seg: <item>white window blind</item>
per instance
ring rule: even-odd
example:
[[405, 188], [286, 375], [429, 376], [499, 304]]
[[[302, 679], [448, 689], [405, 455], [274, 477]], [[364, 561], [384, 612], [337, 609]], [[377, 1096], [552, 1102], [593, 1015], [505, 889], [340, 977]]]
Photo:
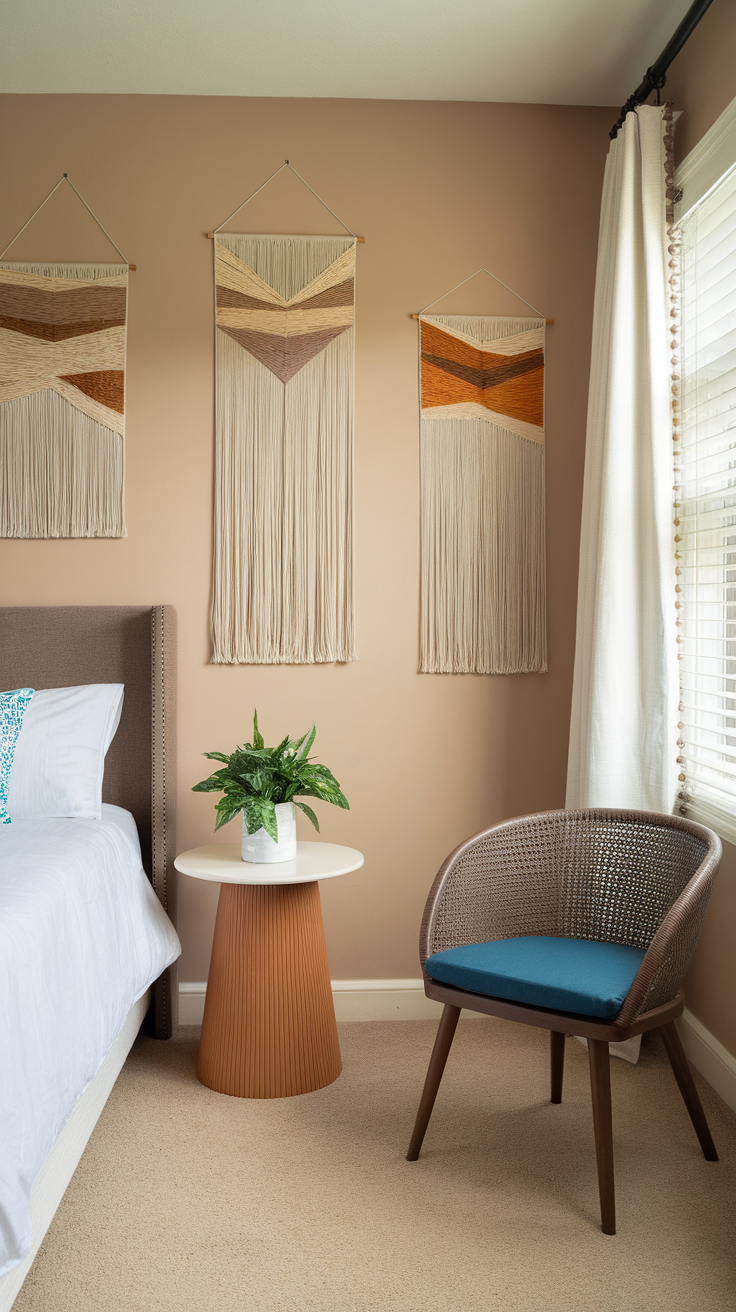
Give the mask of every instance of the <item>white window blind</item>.
[[712, 826], [725, 837], [736, 842], [736, 166], [726, 174], [681, 222], [681, 427], [678, 530], [681, 637], [680, 772], [679, 811]]

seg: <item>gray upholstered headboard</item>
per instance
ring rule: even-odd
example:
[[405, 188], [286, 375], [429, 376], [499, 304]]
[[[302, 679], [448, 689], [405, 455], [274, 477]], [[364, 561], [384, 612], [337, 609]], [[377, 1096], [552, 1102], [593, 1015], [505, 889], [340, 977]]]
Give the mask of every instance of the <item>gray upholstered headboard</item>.
[[[30, 607], [0, 607], [0, 689], [24, 686], [39, 688], [72, 686], [85, 683], [120, 682], [126, 684], [121, 722], [106, 758], [102, 799], [131, 811], [138, 825], [145, 869], [170, 919], [176, 924], [176, 874], [173, 863], [176, 852], [175, 812], [176, 798], [176, 613], [171, 606], [100, 606]], [[169, 1038], [178, 1023], [178, 978], [176, 962], [156, 983], [154, 991], [154, 1024], [157, 1037]]]

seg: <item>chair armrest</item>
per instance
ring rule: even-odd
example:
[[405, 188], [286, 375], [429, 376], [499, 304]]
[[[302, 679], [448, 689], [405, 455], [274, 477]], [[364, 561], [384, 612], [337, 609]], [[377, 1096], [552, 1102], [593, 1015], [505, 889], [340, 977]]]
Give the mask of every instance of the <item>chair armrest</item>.
[[662, 921], [641, 963], [615, 1024], [622, 1027], [630, 1025], [639, 1015], [665, 1004], [675, 998], [697, 945], [716, 876], [721, 863], [722, 847], [720, 840], [713, 834], [706, 857]]

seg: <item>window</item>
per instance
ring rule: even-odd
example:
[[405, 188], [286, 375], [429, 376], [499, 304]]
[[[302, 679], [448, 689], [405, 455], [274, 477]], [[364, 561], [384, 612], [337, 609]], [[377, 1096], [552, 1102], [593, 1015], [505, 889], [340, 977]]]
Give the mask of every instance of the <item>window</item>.
[[715, 828], [721, 835], [736, 842], [736, 164], [696, 202], [678, 224], [681, 247], [681, 437], [677, 524], [680, 612], [680, 792], [676, 809]]

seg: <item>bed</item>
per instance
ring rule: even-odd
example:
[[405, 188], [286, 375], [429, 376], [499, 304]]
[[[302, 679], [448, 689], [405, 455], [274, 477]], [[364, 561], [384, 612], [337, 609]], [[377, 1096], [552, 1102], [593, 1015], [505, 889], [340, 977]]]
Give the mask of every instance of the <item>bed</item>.
[[[168, 1039], [177, 1026], [177, 968], [175, 853], [175, 741], [176, 616], [171, 606], [0, 608], [0, 687], [64, 688], [84, 684], [125, 684], [122, 718], [105, 760], [102, 819], [19, 819], [3, 829], [0, 895], [0, 970], [5, 964], [0, 1042], [5, 1044], [3, 1101], [5, 1145], [0, 1145], [0, 1214], [5, 1272], [0, 1278], [0, 1312], [11, 1307], [145, 1016], [155, 1036]], [[18, 1048], [18, 1075], [8, 1071], [7, 1054]], [[46, 1075], [54, 1089], [43, 1090]], [[49, 1108], [49, 1090], [57, 1103]]]

